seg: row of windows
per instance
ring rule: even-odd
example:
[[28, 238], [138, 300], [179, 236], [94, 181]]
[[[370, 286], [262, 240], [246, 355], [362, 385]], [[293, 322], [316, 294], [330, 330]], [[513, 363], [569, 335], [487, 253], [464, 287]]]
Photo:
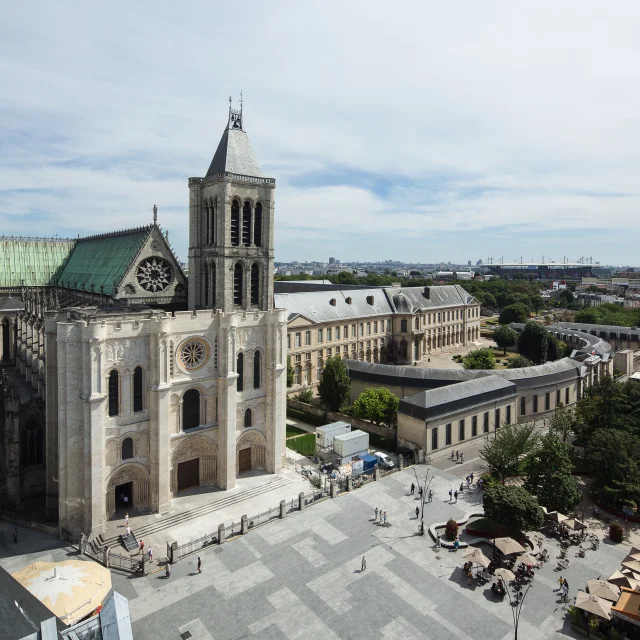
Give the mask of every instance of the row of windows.
[[[443, 322], [449, 322], [464, 319], [464, 311], [459, 309], [451, 310], [452, 311], [424, 314], [415, 317], [414, 324], [416, 330], [432, 324], [432, 319], [434, 324], [439, 324]], [[467, 319], [479, 317], [479, 307], [471, 309], [467, 309]], [[408, 321], [405, 319], [401, 319], [401, 332], [407, 332], [408, 326]]]
[[232, 246], [239, 246], [241, 245], [262, 247], [262, 231], [263, 207], [261, 202], [257, 202], [254, 209], [252, 210], [251, 202], [245, 201], [242, 207], [242, 216], [240, 212], [240, 200], [234, 199], [231, 206], [231, 242]]
[[[244, 266], [241, 262], [237, 262], [234, 268], [234, 305], [243, 305], [245, 284], [244, 279]], [[258, 263], [254, 263], [250, 269], [250, 305], [258, 305], [260, 300], [260, 267]]]
[[44, 464], [44, 435], [43, 428], [33, 421], [29, 421], [21, 433], [20, 445], [21, 463], [23, 468], [38, 466]]
[[[540, 409], [539, 395], [534, 395], [532, 398], [532, 413], [538, 413]], [[551, 392], [546, 392], [544, 396], [544, 411], [548, 411], [551, 410]], [[520, 397], [520, 415], [527, 415], [526, 406], [526, 397]], [[569, 406], [570, 400], [570, 387], [566, 387], [564, 390], [564, 404]], [[559, 388], [556, 392], [556, 408], [562, 403], [562, 393]]]
[[[461, 419], [458, 423], [458, 442], [466, 440], [468, 436], [466, 419]], [[452, 437], [453, 431], [453, 424], [448, 422], [445, 426], [445, 441], [444, 446], [450, 446], [454, 443]], [[439, 430], [438, 426], [431, 429], [431, 446], [432, 450], [437, 450], [440, 446], [438, 438]], [[478, 416], [472, 416], [470, 423], [471, 425], [470, 437], [477, 437], [479, 433]], [[487, 434], [490, 428], [490, 412], [484, 412], [482, 419], [482, 433]], [[494, 410], [494, 427], [498, 429], [501, 425], [502, 415], [501, 408], [499, 407]], [[504, 424], [507, 425], [511, 424], [512, 418], [512, 409], [511, 405], [507, 405], [505, 409]]]
[[[120, 375], [117, 370], [112, 370], [109, 375], [108, 380], [108, 416], [118, 416], [121, 412], [121, 404]], [[136, 367], [133, 376], [133, 386], [132, 391], [133, 411], [134, 413], [143, 411], [144, 407], [143, 394], [143, 387], [144, 373], [142, 367]]]
[[[255, 351], [253, 358], [253, 389], [259, 389], [261, 386], [261, 351]], [[236, 372], [238, 374], [237, 383], [237, 391], [241, 392], [245, 390], [244, 354], [242, 352], [237, 355]]]

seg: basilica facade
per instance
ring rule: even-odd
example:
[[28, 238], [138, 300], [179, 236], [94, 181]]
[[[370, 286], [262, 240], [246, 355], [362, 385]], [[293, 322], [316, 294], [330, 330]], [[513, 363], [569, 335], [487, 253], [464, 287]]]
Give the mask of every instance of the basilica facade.
[[[230, 109], [228, 123], [205, 177], [189, 178], [189, 284], [155, 217], [152, 226], [80, 239], [61, 252], [61, 263], [48, 269], [46, 280], [20, 288], [25, 308], [18, 312], [15, 327], [16, 372], [5, 384], [9, 388], [28, 388], [44, 405], [40, 467], [50, 517], [58, 519], [59, 528], [76, 535], [100, 533], [119, 510], [165, 512], [179, 492], [194, 486], [233, 489], [239, 475], [254, 469], [276, 474], [282, 468], [285, 443], [286, 379], [286, 312], [273, 306], [274, 180], [263, 175], [244, 129], [242, 111]], [[24, 495], [20, 480], [5, 478], [9, 501], [17, 507]]]

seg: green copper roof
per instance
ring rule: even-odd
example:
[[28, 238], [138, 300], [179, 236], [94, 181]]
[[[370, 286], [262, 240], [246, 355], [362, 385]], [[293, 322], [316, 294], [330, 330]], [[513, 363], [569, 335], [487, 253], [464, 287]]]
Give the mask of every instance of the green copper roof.
[[97, 293], [103, 286], [106, 294], [112, 294], [114, 286], [119, 283], [140, 250], [152, 227], [147, 226], [140, 228], [79, 239], [67, 262], [55, 282], [60, 286], [82, 289], [91, 290], [92, 285]]
[[49, 285], [56, 277], [58, 272], [70, 254], [76, 241], [67, 239], [14, 237], [0, 236], [0, 287], [38, 286]]

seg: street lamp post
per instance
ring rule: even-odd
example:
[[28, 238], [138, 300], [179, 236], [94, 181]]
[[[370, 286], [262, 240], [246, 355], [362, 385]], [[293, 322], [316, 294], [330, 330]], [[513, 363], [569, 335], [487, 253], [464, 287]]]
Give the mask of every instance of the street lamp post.
[[421, 487], [420, 481], [417, 475], [415, 468], [413, 468], [414, 473], [416, 477], [416, 481], [419, 489], [422, 488], [421, 506], [420, 513], [420, 522], [419, 535], [424, 535], [424, 526], [423, 522], [424, 516], [424, 508], [425, 500], [427, 495], [427, 491], [433, 479], [433, 475], [427, 484], [427, 480], [429, 475], [429, 470], [427, 469], [424, 482], [424, 486]]
[[509, 604], [510, 602], [514, 626], [514, 640], [517, 640], [518, 636], [518, 628], [520, 616], [524, 600], [532, 584], [529, 584], [527, 588], [520, 599], [515, 601], [512, 599], [507, 586], [504, 580], [505, 579], [501, 579], [504, 588], [509, 598]]

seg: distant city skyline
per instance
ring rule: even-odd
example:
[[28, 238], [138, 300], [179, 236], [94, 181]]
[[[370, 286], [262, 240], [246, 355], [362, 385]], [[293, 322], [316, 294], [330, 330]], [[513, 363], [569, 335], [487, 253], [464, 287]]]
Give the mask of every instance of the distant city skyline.
[[[226, 123], [229, 93], [236, 104], [243, 90], [245, 126], [265, 174], [277, 179], [275, 255], [279, 261], [347, 256], [360, 261], [399, 257], [408, 262], [464, 262], [490, 256], [597, 256], [601, 264], [634, 264], [640, 235], [640, 198], [637, 185], [640, 163], [640, 91], [634, 81], [640, 67], [640, 52], [634, 41], [640, 5], [608, 5], [603, 29], [601, 4], [591, 0], [549, 4], [463, 1], [455, 4], [411, 2], [405, 6], [401, 30], [388, 21], [388, 5], [372, 2], [363, 14], [360, 5], [327, 0], [319, 8], [280, 0], [242, 12], [242, 38], [237, 33], [237, 7], [225, 3], [216, 8], [215, 37], [209, 23], [192, 17], [210, 10], [208, 3], [196, 0], [189, 8], [159, 2], [152, 12], [142, 5], [126, 4], [126, 22], [117, 2], [85, 7], [64, 0], [60, 3], [10, 4], [3, 14], [0, 66], [2, 130], [0, 134], [0, 227], [4, 234], [78, 236], [151, 223], [153, 204], [181, 261], [187, 260], [187, 179], [204, 173]], [[313, 30], [299, 28], [312, 21]]]

